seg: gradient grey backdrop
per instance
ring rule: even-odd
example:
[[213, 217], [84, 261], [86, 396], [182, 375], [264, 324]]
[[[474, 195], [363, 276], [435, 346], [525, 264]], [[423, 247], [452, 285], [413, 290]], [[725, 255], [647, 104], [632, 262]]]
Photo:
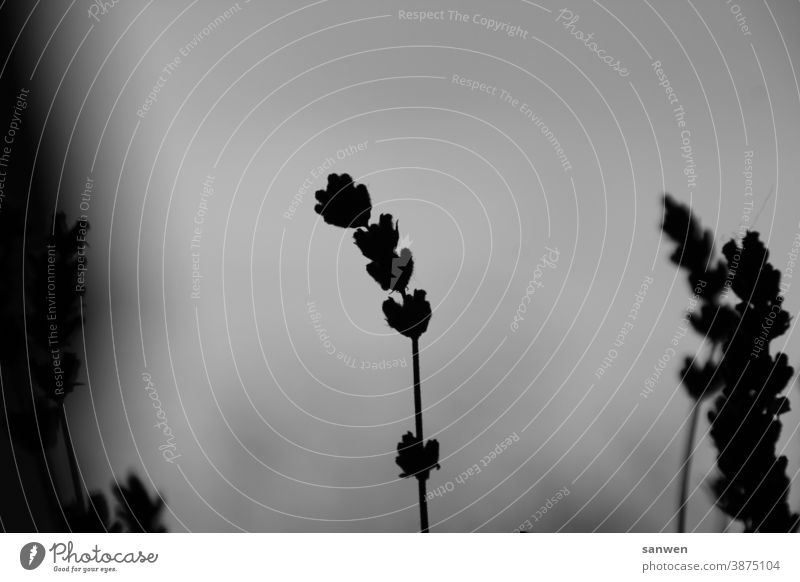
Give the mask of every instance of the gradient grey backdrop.
[[[511, 531], [565, 486], [570, 494], [533, 526], [535, 531], [673, 530], [683, 429], [690, 403], [676, 377], [683, 357], [701, 348], [697, 337], [686, 336], [648, 399], [639, 392], [672, 338], [690, 296], [685, 278], [666, 261], [670, 249], [659, 236], [660, 195], [665, 189], [689, 204], [722, 241], [738, 230], [743, 212], [745, 151], [753, 150], [754, 215], [781, 271], [799, 227], [800, 92], [795, 74], [800, 6], [793, 2], [738, 2], [748, 35], [726, 1], [478, 2], [241, 2], [212, 29], [203, 29], [235, 4], [222, 1], [120, 2], [93, 20], [87, 0], [39, 6], [29, 23], [41, 42], [31, 50], [42, 55], [34, 78], [40, 114], [49, 111], [46, 140], [63, 164], [58, 205], [76, 219], [86, 176], [94, 179], [87, 297], [86, 390], [69, 405], [84, 475], [91, 487], [107, 487], [112, 473], [144, 472], [166, 498], [171, 530], [412, 531], [417, 527], [416, 486], [398, 478], [394, 446], [413, 425], [409, 342], [388, 330], [379, 311], [384, 295], [363, 270], [364, 260], [345, 231], [323, 224], [313, 211], [313, 191], [325, 185], [324, 159], [369, 187], [376, 211], [396, 215], [416, 257], [413, 287], [425, 288], [436, 311], [421, 346], [426, 435], [440, 440], [442, 470], [432, 473], [429, 488], [456, 485], [429, 504], [433, 531]], [[713, 449], [698, 445], [688, 526], [710, 532], [724, 527], [706, 486], [714, 471]], [[652, 65], [659, 60], [685, 111], [698, 178], [695, 190], [687, 188], [679, 129]], [[594, 375], [613, 344], [644, 277], [654, 277], [633, 329], [604, 377]], [[409, 368], [350, 369], [320, 342], [306, 310], [312, 300], [336, 351], [367, 363], [406, 358]], [[622, 78], [556, 21], [562, 7], [580, 16], [574, 24], [631, 71]], [[158, 449], [165, 441], [141, 377], [151, 373], [180, 457], [167, 463]], [[546, 268], [518, 331], [509, 327], [546, 246], [559, 249], [556, 268]], [[192, 233], [207, 176], [214, 176], [199, 245], [200, 298], [192, 298]], [[796, 478], [800, 459], [797, 413], [789, 413], [781, 443]], [[520, 440], [462, 485], [454, 480], [514, 432]], [[572, 166], [565, 171], [548, 137], [520, 111], [522, 102], [542, 118]], [[470, 21], [476, 14], [521, 27], [528, 34], [512, 37]], [[419, 23], [398, 18], [401, 10], [444, 10], [445, 20]], [[455, 74], [499, 87], [495, 96], [452, 83]], [[776, 343], [800, 365], [800, 341], [793, 330]], [[161, 74], [165, 80], [149, 111], [136, 115]], [[787, 294], [786, 309], [800, 312], [800, 283]], [[289, 219], [284, 215], [306, 178], [312, 182]], [[362, 150], [337, 160], [337, 151], [361, 142]], [[468, 23], [449, 21], [449, 9], [470, 15]], [[501, 88], [520, 100], [516, 107], [500, 99]], [[800, 503], [800, 488], [794, 483], [792, 505]], [[162, 69], [181, 56], [170, 74]]]

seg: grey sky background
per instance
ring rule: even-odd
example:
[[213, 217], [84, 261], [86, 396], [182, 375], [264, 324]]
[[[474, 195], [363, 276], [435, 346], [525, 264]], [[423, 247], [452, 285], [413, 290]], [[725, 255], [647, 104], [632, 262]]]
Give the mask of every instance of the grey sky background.
[[[86, 176], [93, 178], [85, 356], [88, 390], [70, 406], [87, 481], [106, 488], [110, 473], [145, 473], [169, 503], [168, 525], [174, 531], [412, 531], [417, 527], [416, 486], [398, 477], [394, 448], [403, 432], [413, 429], [410, 343], [387, 328], [379, 307], [386, 296], [363, 271], [365, 262], [346, 232], [318, 221], [312, 196], [329, 172], [347, 172], [370, 189], [375, 213], [391, 212], [410, 239], [416, 267], [412, 287], [424, 288], [436, 311], [422, 340], [422, 382], [426, 436], [440, 440], [442, 469], [433, 473], [428, 488], [453, 488], [429, 503], [433, 531], [511, 531], [565, 486], [570, 493], [533, 526], [534, 531], [674, 531], [679, 464], [690, 401], [676, 378], [684, 357], [703, 349], [696, 335], [683, 337], [651, 395], [640, 396], [646, 379], [668, 347], [691, 296], [684, 275], [673, 268], [658, 228], [664, 189], [689, 204], [722, 243], [738, 231], [745, 207], [745, 156], [751, 150], [755, 227], [769, 243], [773, 264], [783, 271], [800, 222], [797, 194], [800, 91], [791, 61], [798, 61], [799, 5], [788, 2], [524, 2], [201, 2], [120, 2], [93, 20], [86, 2], [36, 12], [31, 22], [44, 49], [35, 81], [47, 119], [48, 142], [64, 163], [58, 205], [76, 219]], [[694, 462], [689, 527], [716, 532], [723, 526], [707, 488], [714, 471], [714, 450], [702, 440]], [[685, 174], [681, 129], [653, 64], [658, 60], [683, 110], [696, 173], [695, 188]], [[653, 278], [633, 327], [604, 376], [596, 377], [646, 277]], [[166, 441], [141, 374], [150, 373], [180, 457], [167, 463], [159, 449]], [[510, 325], [547, 247], [558, 250], [554, 268], [546, 267], [518, 330]], [[783, 416], [790, 476], [800, 470], [798, 415]], [[621, 77], [569, 31], [586, 33], [630, 73]], [[462, 484], [455, 481], [511, 434], [520, 439]], [[307, 303], [312, 300], [336, 353], [331, 355], [312, 327]], [[775, 343], [800, 366], [800, 342], [793, 329]], [[417, 22], [400, 18], [400, 11], [441, 10], [444, 20]], [[514, 37], [481, 24], [481, 16], [521, 28]], [[800, 283], [791, 285], [785, 304], [791, 314], [800, 312]], [[452, 82], [455, 75], [497, 88], [494, 95]], [[205, 203], [198, 250], [189, 247], [201, 202]], [[192, 298], [194, 252], [200, 275], [198, 298]], [[161, 87], [147, 111], [141, 109], [161, 75]], [[525, 115], [529, 110], [544, 122], [552, 136]], [[407, 367], [371, 368], [399, 358]], [[566, 29], [564, 8], [579, 18]], [[202, 196], [209, 175], [214, 195]], [[800, 504], [796, 478], [791, 503]], [[469, 15], [456, 23], [449, 10]], [[348, 368], [338, 352], [358, 362]]]

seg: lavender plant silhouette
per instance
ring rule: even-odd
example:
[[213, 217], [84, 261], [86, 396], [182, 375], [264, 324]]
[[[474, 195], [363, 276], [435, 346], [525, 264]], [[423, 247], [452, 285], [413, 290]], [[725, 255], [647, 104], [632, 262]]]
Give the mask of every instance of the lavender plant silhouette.
[[[681, 373], [682, 382], [693, 401], [683, 472], [679, 510], [679, 531], [685, 531], [689, 470], [699, 409], [704, 399], [715, 396], [709, 415], [711, 439], [717, 450], [718, 477], [712, 485], [717, 506], [732, 519], [741, 521], [746, 532], [796, 532], [800, 523], [800, 516], [789, 509], [787, 500], [790, 481], [786, 474], [787, 458], [776, 454], [776, 446], [782, 426], [779, 417], [790, 409], [788, 400], [782, 393], [793, 374], [786, 355], [779, 352], [773, 357], [769, 352], [769, 343], [789, 329], [790, 316], [782, 307], [784, 287], [780, 283], [780, 272], [768, 262], [769, 253], [756, 232], [747, 231], [738, 243], [734, 238], [722, 247], [724, 259], [715, 257], [713, 233], [702, 230], [688, 208], [666, 195], [662, 229], [677, 245], [671, 261], [688, 271], [689, 282], [702, 301], [699, 317], [691, 317], [692, 326], [710, 342], [710, 353], [704, 364], [698, 364], [689, 356]], [[740, 300], [733, 307], [723, 302], [731, 290]]]
[[[435, 438], [424, 442], [420, 373], [419, 338], [427, 329], [432, 313], [425, 291], [419, 289], [409, 292], [408, 288], [414, 267], [412, 252], [407, 248], [399, 249], [399, 225], [390, 214], [381, 214], [377, 223], [369, 224], [372, 208], [370, 196], [365, 184], [356, 185], [348, 174], [329, 174], [326, 189], [317, 191], [315, 210], [327, 223], [338, 227], [354, 229], [354, 243], [369, 261], [365, 270], [390, 296], [383, 302], [382, 309], [388, 325], [400, 334], [411, 339], [413, 368], [415, 433], [406, 432], [398, 444], [396, 462], [402, 471], [400, 478], [417, 478], [420, 514], [420, 532], [429, 533], [426, 484], [433, 468], [439, 469], [439, 443]], [[390, 293], [398, 293], [402, 301], [398, 303]]]
[[698, 297], [700, 305], [697, 315], [689, 316], [689, 322], [698, 334], [703, 335], [709, 342], [709, 352], [703, 364], [698, 363], [698, 356], [686, 357], [680, 376], [691, 400], [691, 407], [681, 473], [680, 496], [678, 510], [678, 532], [685, 532], [691, 464], [701, 409], [706, 399], [718, 392], [722, 385], [721, 376], [717, 372], [720, 362], [722, 348], [735, 322], [736, 315], [732, 308], [721, 303], [721, 296], [727, 276], [727, 264], [715, 258], [713, 233], [702, 230], [687, 208], [666, 195], [664, 199], [664, 215], [662, 225], [663, 232], [677, 244], [670, 260], [676, 265], [687, 270], [689, 286]]
[[[89, 225], [76, 223], [70, 228], [63, 212], [53, 217], [51, 233], [42, 241], [32, 238], [24, 250], [16, 232], [9, 228], [2, 231], [4, 253], [0, 254], [0, 261], [5, 267], [13, 264], [7, 249], [12, 248], [25, 256], [24, 264], [18, 265], [27, 274], [25, 286], [13, 287], [9, 284], [0, 286], [0, 297], [4, 307], [14, 306], [2, 312], [2, 343], [3, 385], [13, 384], [15, 397], [8, 405], [8, 431], [21, 449], [34, 458], [41, 486], [46, 488], [46, 518], [53, 530], [77, 532], [151, 532], [166, 531], [159, 521], [164, 502], [159, 493], [152, 501], [141, 481], [133, 474], [125, 484], [112, 483], [118, 519], [112, 521], [107, 498], [100, 492], [84, 493], [84, 486], [68, 424], [66, 401], [82, 383], [78, 381], [81, 363], [76, 353], [69, 348], [71, 340], [82, 325], [83, 309], [82, 305], [83, 285], [78, 285], [79, 263], [86, 264], [85, 249], [80, 241]], [[59, 453], [60, 443], [67, 458], [73, 491], [72, 499], [65, 499], [56, 486], [58, 465], [52, 458]], [[13, 338], [23, 338], [22, 347], [14, 344]], [[34, 519], [33, 528], [40, 528]]]
[[80, 475], [67, 419], [65, 404], [66, 399], [80, 384], [77, 379], [80, 365], [77, 355], [65, 348], [80, 327], [81, 321], [81, 310], [80, 303], [83, 293], [78, 290], [78, 223], [68, 229], [65, 215], [61, 212], [55, 216], [51, 233], [44, 248], [36, 248], [29, 256], [31, 277], [29, 282], [27, 324], [33, 375], [40, 390], [40, 397], [56, 410], [69, 462], [76, 506], [83, 507], [84, 502]]

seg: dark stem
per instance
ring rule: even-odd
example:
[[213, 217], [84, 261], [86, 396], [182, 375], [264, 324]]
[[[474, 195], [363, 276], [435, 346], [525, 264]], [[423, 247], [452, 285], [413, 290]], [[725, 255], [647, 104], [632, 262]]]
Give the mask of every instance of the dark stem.
[[678, 532], [683, 534], [686, 530], [686, 517], [688, 502], [689, 481], [693, 448], [699, 417], [699, 412], [702, 402], [698, 400], [694, 402], [689, 421], [689, 426], [684, 455], [684, 462], [682, 468], [682, 475], [679, 504], [678, 527]]
[[417, 439], [421, 441], [423, 437], [422, 410], [421, 399], [420, 372], [419, 363], [418, 342], [418, 338], [412, 338], [412, 352], [413, 368], [414, 390], [415, 423], [416, 435]]
[[418, 489], [420, 508], [420, 516], [421, 526], [420, 533], [429, 533], [429, 529], [426, 492], [426, 480], [418, 477]]
[[75, 496], [75, 501], [76, 505], [80, 510], [84, 510], [82, 487], [77, 461], [73, 444], [67, 423], [67, 417], [63, 401], [61, 405], [61, 422], [65, 446], [67, 450]]
[[[415, 419], [416, 437], [419, 442], [424, 445], [423, 440], [422, 408], [421, 399], [420, 373], [419, 358], [419, 346], [418, 337], [412, 338], [412, 354], [413, 366]], [[421, 533], [429, 533], [429, 527], [427, 506], [426, 479], [418, 475], [418, 486], [420, 513]]]

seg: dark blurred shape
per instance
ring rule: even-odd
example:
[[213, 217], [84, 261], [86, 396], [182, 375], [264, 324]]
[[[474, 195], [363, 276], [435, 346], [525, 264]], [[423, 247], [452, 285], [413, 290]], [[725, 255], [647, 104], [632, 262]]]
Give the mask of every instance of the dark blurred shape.
[[722, 290], [726, 279], [727, 271], [725, 264], [715, 258], [714, 242], [713, 233], [700, 227], [688, 207], [678, 202], [667, 193], [664, 197], [664, 213], [662, 225], [662, 231], [678, 245], [670, 258], [672, 262], [688, 271], [689, 283], [693, 289], [697, 287], [699, 282], [703, 281], [705, 285], [699, 295], [704, 298], [719, 294]]
[[35, 455], [56, 445], [60, 423], [60, 410], [45, 398], [34, 398], [32, 406], [35, 406], [36, 410], [30, 409], [10, 412], [9, 417], [9, 427], [15, 443], [29, 453]]
[[112, 521], [108, 503], [105, 496], [99, 492], [92, 492], [89, 497], [89, 507], [85, 508], [75, 505], [70, 506], [66, 511], [66, 524], [62, 531], [70, 531], [74, 533], [117, 533], [122, 532], [122, 526], [118, 520]]
[[81, 363], [77, 355], [70, 351], [63, 351], [58, 358], [58, 367], [61, 371], [55, 373], [51, 362], [45, 361], [32, 370], [35, 379], [43, 394], [43, 398], [50, 400], [55, 404], [61, 404], [67, 396], [73, 392], [76, 387], [83, 385], [78, 379]]
[[355, 185], [351, 177], [347, 174], [330, 174], [328, 178], [327, 189], [316, 191], [315, 196], [318, 203], [314, 209], [317, 213], [321, 215], [326, 223], [345, 228], [367, 227], [372, 208], [369, 194], [367, 188], [363, 184]]
[[687, 358], [681, 373], [682, 383], [693, 400], [697, 401], [712, 395], [722, 387], [721, 380], [715, 373], [720, 363], [718, 349], [727, 339], [738, 322], [738, 314], [729, 306], [722, 303], [728, 271], [726, 263], [716, 256], [713, 233], [702, 229], [688, 207], [678, 202], [667, 193], [664, 197], [664, 215], [662, 225], [663, 232], [676, 243], [676, 249], [669, 258], [675, 265], [686, 270], [690, 286], [699, 301], [699, 309], [689, 315], [689, 322], [696, 331], [704, 336], [711, 344], [710, 355], [705, 363], [700, 363], [697, 355]]
[[[80, 358], [71, 347], [81, 326], [81, 298], [84, 284], [78, 284], [79, 262], [85, 270], [85, 241], [87, 223], [70, 225], [63, 211], [52, 216], [57, 191], [69, 180], [70, 171], [63, 173], [63, 150], [53, 148], [47, 118], [58, 123], [61, 114], [47, 97], [55, 88], [52, 75], [32, 76], [36, 66], [49, 67], [49, 56], [41, 51], [41, 19], [33, 15], [37, 6], [22, 2], [1, 2], [0, 7], [0, 45], [5, 59], [0, 87], [0, 126], [4, 137], [0, 199], [0, 437], [0, 474], [4, 475], [0, 500], [0, 525], [7, 532], [94, 531], [117, 531], [119, 526], [110, 520], [108, 504], [102, 494], [94, 493], [85, 499], [66, 419], [65, 400], [80, 384]], [[72, 473], [72, 494], [67, 488], [70, 478], [62, 474], [67, 463]], [[59, 59], [59, 52], [48, 52]]]
[[83, 324], [81, 302], [84, 286], [79, 284], [79, 262], [86, 263], [85, 246], [80, 240], [89, 228], [88, 222], [82, 225], [77, 221], [70, 229], [63, 211], [54, 216], [49, 234], [43, 242], [32, 247], [27, 254], [28, 270], [26, 297], [28, 349], [27, 353], [32, 376], [36, 379], [37, 390], [33, 396], [37, 409], [41, 407], [40, 400], [50, 401], [59, 414], [64, 446], [70, 468], [76, 507], [82, 509], [84, 504], [84, 489], [72, 440], [68, 427], [65, 399], [79, 384], [80, 359], [69, 348], [75, 334]]
[[[739, 297], [753, 304], [768, 304], [776, 299], [780, 292], [780, 272], [768, 263], [769, 252], [760, 240], [757, 232], [748, 231], [743, 238], [741, 248], [734, 239], [724, 245], [722, 251], [735, 274], [731, 282], [731, 288]], [[781, 333], [789, 326], [783, 326]]]
[[693, 314], [690, 320], [691, 325], [697, 333], [705, 337], [714, 344], [722, 344], [734, 331], [738, 323], [739, 317], [736, 311], [732, 307], [718, 302], [720, 296], [716, 295], [705, 299], [702, 303], [698, 314]]
[[95, 491], [89, 497], [88, 508], [74, 503], [65, 508], [64, 523], [60, 530], [78, 533], [162, 533], [168, 531], [161, 523], [161, 514], [165, 505], [158, 491], [151, 500], [146, 488], [138, 477], [132, 474], [128, 478], [127, 484], [112, 484], [112, 490], [116, 503], [115, 511], [117, 519], [112, 519], [109, 502], [103, 493]]
[[158, 491], [152, 500], [147, 490], [139, 478], [132, 473], [128, 478], [127, 484], [119, 484], [114, 486], [113, 493], [117, 501], [117, 516], [125, 527], [126, 531], [136, 533], [162, 533], [168, 530], [160, 523], [164, 502]]
[[[0, 519], [4, 532], [54, 531], [58, 529], [61, 516], [57, 487], [49, 470], [46, 451], [57, 442], [58, 414], [49, 415], [51, 403], [34, 399], [35, 387], [30, 379], [26, 351], [27, 338], [23, 315], [26, 301], [23, 285], [26, 253], [25, 234], [37, 236], [46, 227], [54, 184], [58, 182], [58, 172], [34, 172], [34, 168], [46, 166], [54, 157], [47, 141], [38, 141], [42, 133], [41, 116], [44, 94], [31, 80], [31, 71], [38, 57], [33, 45], [39, 27], [25, 26], [32, 15], [29, 3], [5, 2], [0, 9], [0, 47], [5, 61], [0, 87], [0, 133], [13, 143], [4, 142], [3, 184], [0, 193], [0, 386], [3, 396], [0, 400], [0, 474], [4, 475], [0, 500]], [[16, 134], [10, 137], [7, 132], [16, 115]]]
[[[663, 231], [678, 245], [670, 260], [688, 271], [689, 281], [701, 304], [699, 315], [691, 315], [691, 325], [711, 343], [711, 352], [705, 363], [697, 363], [697, 358], [687, 357], [681, 373], [683, 383], [694, 402], [684, 465], [679, 512], [679, 531], [685, 531], [689, 467], [700, 401], [718, 393], [708, 416], [711, 423], [710, 435], [718, 451], [717, 464], [720, 475], [712, 485], [717, 505], [732, 518], [742, 522], [746, 532], [797, 532], [800, 517], [790, 511], [787, 500], [790, 481], [786, 474], [786, 457], [776, 457], [776, 445], [781, 429], [780, 415], [789, 410], [788, 398], [781, 395], [793, 373], [785, 354], [777, 353], [774, 359], [769, 353], [769, 343], [789, 328], [790, 315], [782, 309], [780, 274], [768, 261], [769, 253], [756, 232], [746, 231], [740, 244], [733, 239], [723, 246], [724, 260], [715, 258], [713, 233], [701, 229], [688, 208], [666, 195]], [[740, 299], [735, 308], [723, 303], [731, 289]]]
[[790, 315], [781, 308], [780, 272], [768, 263], [769, 253], [755, 232], [747, 232], [740, 246], [732, 240], [722, 248], [730, 266], [738, 262], [732, 288], [741, 301], [735, 306], [740, 318], [738, 326], [726, 344], [721, 369], [725, 384], [709, 414], [712, 438], [718, 450], [717, 465], [721, 474], [714, 486], [720, 508], [737, 520], [742, 521], [747, 532], [795, 532], [800, 524], [800, 516], [789, 509], [787, 500], [790, 482], [786, 472], [787, 460], [785, 456], [776, 457], [776, 446], [782, 427], [779, 416], [789, 410], [789, 401], [782, 393], [794, 373], [786, 355], [778, 352], [773, 359], [769, 352], [769, 343], [788, 329]]
[[718, 362], [713, 361], [709, 361], [704, 364], [700, 365], [694, 362], [695, 357], [686, 357], [684, 361], [684, 366], [680, 373], [683, 385], [693, 400], [699, 401], [709, 397], [721, 389], [723, 384], [721, 374], [718, 373]]

